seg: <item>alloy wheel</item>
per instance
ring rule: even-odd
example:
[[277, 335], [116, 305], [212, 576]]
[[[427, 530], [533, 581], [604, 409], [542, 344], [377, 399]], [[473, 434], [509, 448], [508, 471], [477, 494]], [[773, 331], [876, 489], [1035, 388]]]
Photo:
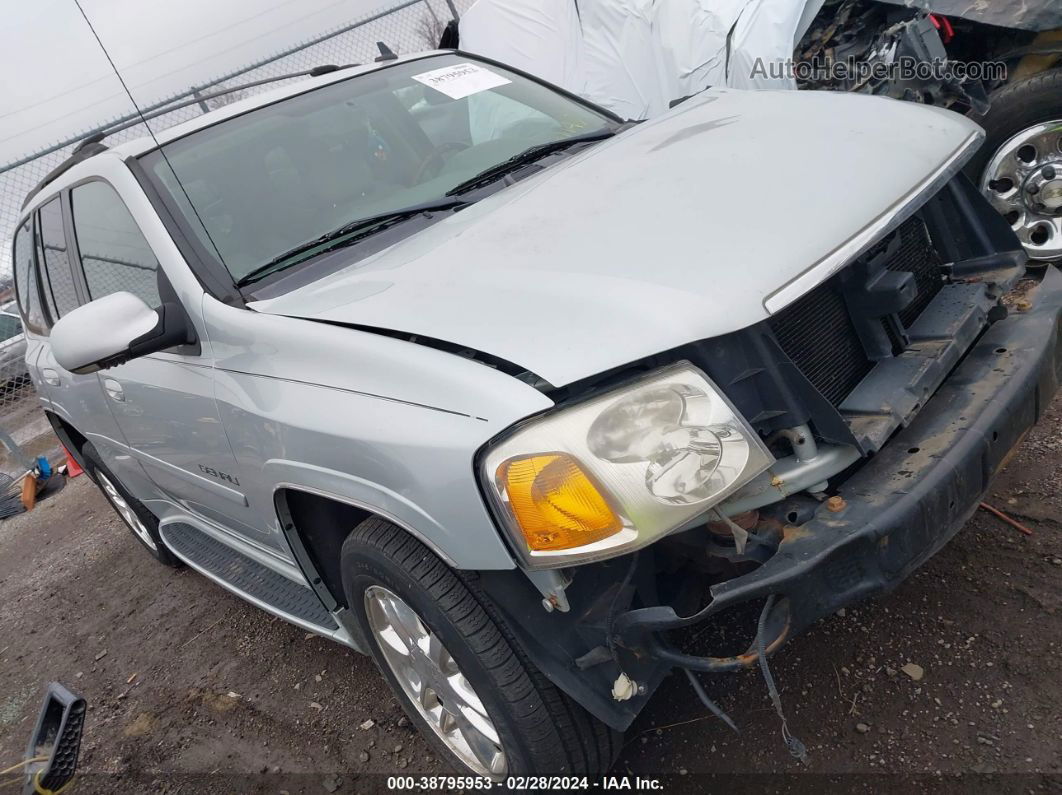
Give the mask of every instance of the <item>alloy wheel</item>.
[[101, 471], [97, 469], [95, 473], [98, 478], [104, 494], [116, 509], [120, 516], [127, 525], [152, 551], [157, 551], [156, 545], [147, 528], [143, 523], [107, 476]]
[[373, 585], [364, 591], [364, 600], [367, 618], [386, 662], [413, 706], [435, 733], [458, 758], [479, 775], [500, 778], [507, 773], [507, 759], [497, 731], [482, 702], [440, 639], [405, 601], [386, 588]]

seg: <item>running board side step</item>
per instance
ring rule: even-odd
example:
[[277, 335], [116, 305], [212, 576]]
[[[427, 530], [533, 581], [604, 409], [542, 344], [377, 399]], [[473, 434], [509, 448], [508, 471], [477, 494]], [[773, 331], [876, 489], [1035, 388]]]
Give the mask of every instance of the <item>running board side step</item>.
[[220, 585], [260, 607], [302, 627], [330, 634], [335, 633], [341, 628], [310, 587], [301, 585], [232, 548], [190, 524], [175, 522], [160, 526], [160, 533], [166, 545], [178, 558]]

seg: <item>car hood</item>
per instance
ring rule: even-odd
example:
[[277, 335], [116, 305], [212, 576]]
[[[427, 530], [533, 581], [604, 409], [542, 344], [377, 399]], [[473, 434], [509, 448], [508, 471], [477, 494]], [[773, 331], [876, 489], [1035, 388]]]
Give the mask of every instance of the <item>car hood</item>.
[[828, 277], [912, 211], [959, 168], [983, 137], [979, 127], [958, 114], [889, 99], [823, 92], [751, 92], [723, 89], [705, 92], [672, 111], [540, 172], [375, 254], [281, 296], [251, 303], [257, 311], [425, 336], [468, 347], [508, 360], [559, 386], [689, 342], [736, 331], [766, 318]]

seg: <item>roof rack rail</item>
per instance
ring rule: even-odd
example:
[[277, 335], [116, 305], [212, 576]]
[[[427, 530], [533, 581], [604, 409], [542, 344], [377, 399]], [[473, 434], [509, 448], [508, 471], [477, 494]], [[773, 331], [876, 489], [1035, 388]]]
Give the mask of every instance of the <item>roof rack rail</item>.
[[29, 192], [23, 202], [21, 209], [25, 209], [29, 202], [49, 184], [71, 168], [81, 162], [108, 149], [103, 142], [107, 132], [101, 131], [88, 136], [76, 145], [70, 157], [65, 160], [46, 174], [42, 180]]
[[72, 154], [77, 154], [93, 144], [101, 144], [108, 134], [106, 130], [100, 130], [88, 136], [75, 145], [72, 151]]

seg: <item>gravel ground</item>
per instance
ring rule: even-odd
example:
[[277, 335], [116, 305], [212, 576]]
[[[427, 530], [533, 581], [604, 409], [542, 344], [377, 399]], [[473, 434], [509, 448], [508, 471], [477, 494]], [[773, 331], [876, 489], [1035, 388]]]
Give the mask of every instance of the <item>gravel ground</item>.
[[[842, 611], [790, 643], [772, 661], [791, 729], [811, 752], [806, 767], [788, 757], [762, 679], [754, 672], [705, 680], [709, 692], [740, 725], [739, 735], [704, 713], [680, 678], [668, 680], [630, 731], [614, 773], [663, 779], [665, 791], [703, 791], [705, 787], [763, 791], [1062, 791], [1062, 519], [1062, 404], [1058, 399], [1000, 476], [987, 499], [1034, 530], [1028, 537], [981, 510], [944, 550], [889, 597]], [[33, 511], [0, 524], [0, 768], [21, 758], [46, 681], [57, 680], [88, 698], [89, 708], [77, 792], [358, 792], [384, 790], [387, 774], [448, 774], [408, 724], [370, 660], [262, 613], [188, 570], [173, 572], [155, 565], [133, 540], [84, 476]]]

